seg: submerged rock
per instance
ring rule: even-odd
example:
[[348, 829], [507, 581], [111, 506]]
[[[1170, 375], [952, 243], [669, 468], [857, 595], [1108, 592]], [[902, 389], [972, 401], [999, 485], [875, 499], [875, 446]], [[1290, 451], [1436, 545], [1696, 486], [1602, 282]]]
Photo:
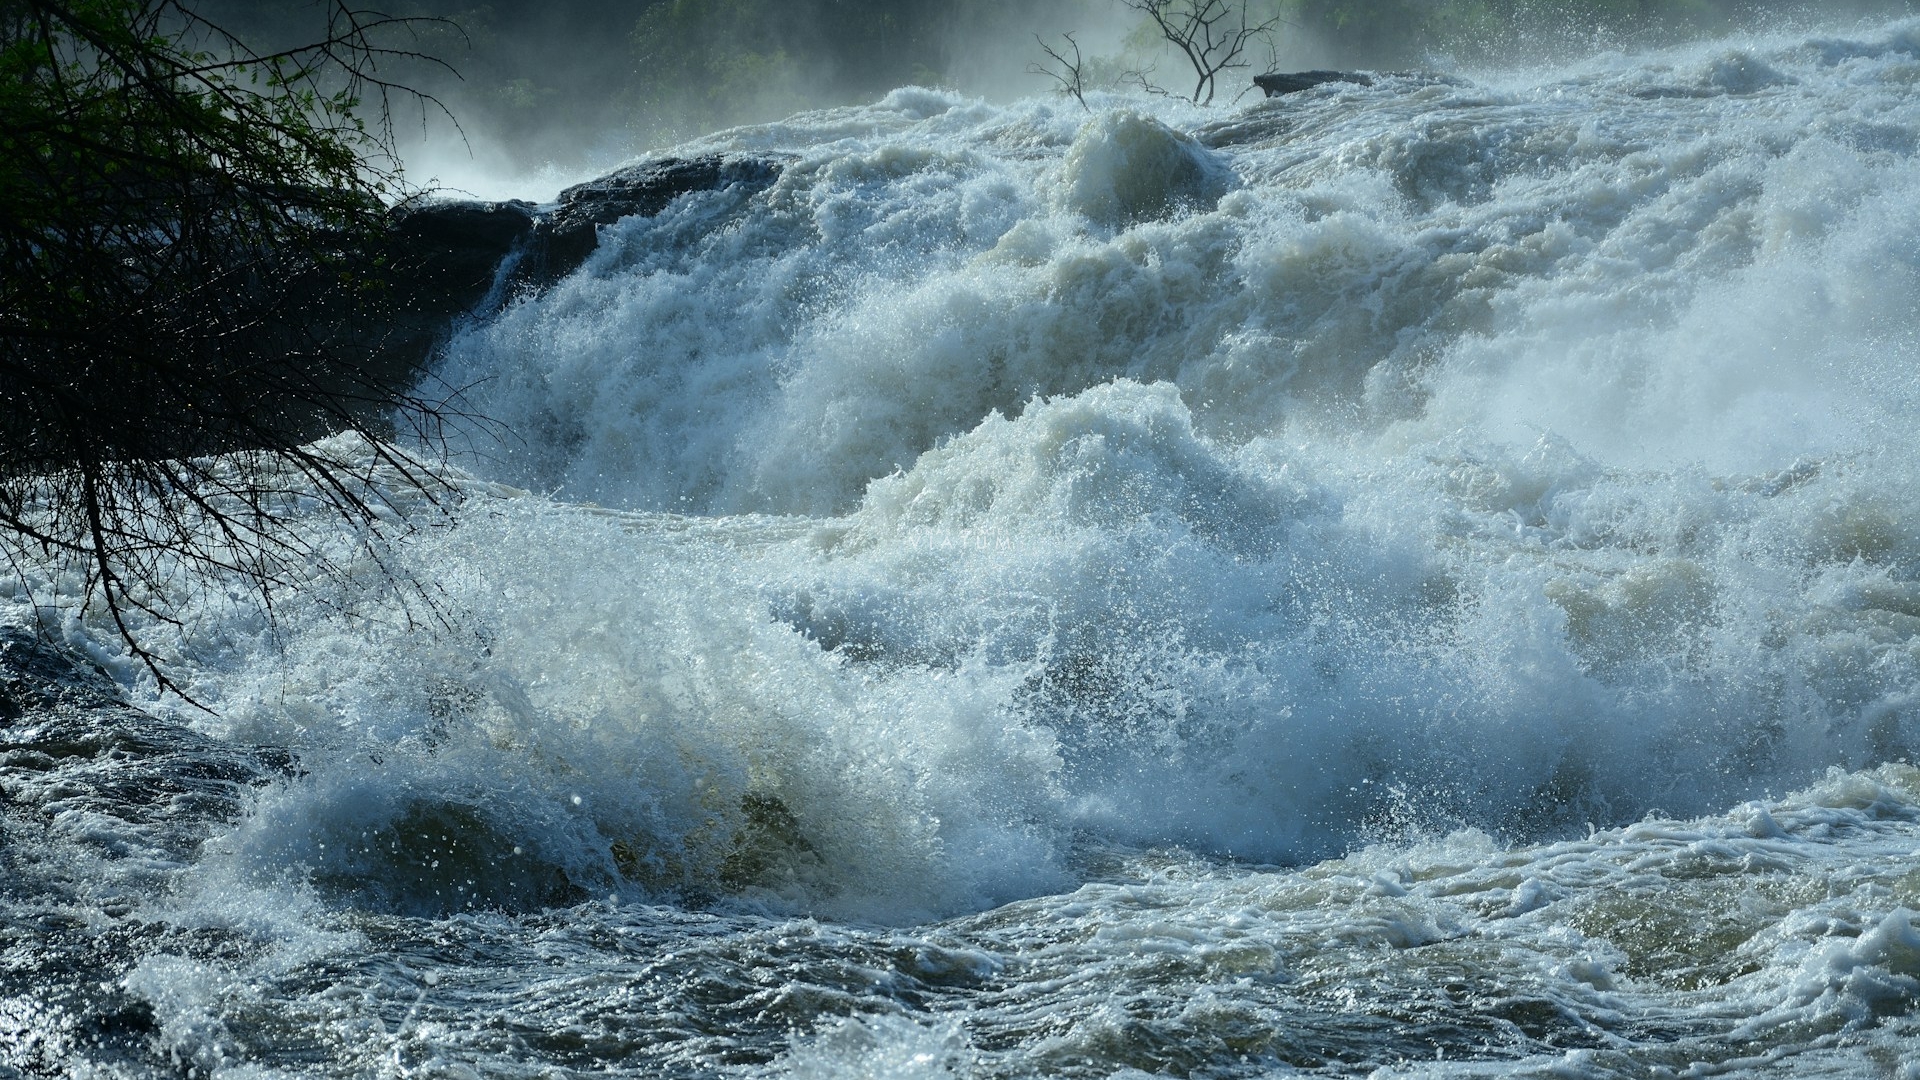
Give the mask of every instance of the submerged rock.
[[85, 658], [47, 642], [20, 627], [0, 626], [0, 802], [8, 814], [39, 822], [67, 840], [82, 842], [113, 858], [135, 852], [151, 858], [187, 859], [211, 830], [238, 817], [247, 790], [293, 772], [292, 755], [280, 748], [238, 746], [213, 739], [178, 723], [158, 718], [128, 704], [113, 681]]
[[111, 1076], [180, 1075], [177, 1060], [159, 1038], [152, 1005], [129, 987], [137, 971], [161, 956], [183, 966], [249, 955], [257, 948], [237, 927], [167, 921], [178, 871], [198, 858], [206, 839], [241, 817], [255, 790], [294, 771], [291, 755], [282, 749], [228, 744], [132, 707], [107, 675], [82, 655], [41, 639], [21, 626], [0, 625], [0, 1003], [34, 1002], [29, 1012], [0, 1010], [0, 1076], [93, 1074], [80, 1060]]
[[1064, 206], [1102, 225], [1117, 228], [1161, 218], [1182, 209], [1210, 209], [1230, 185], [1232, 174], [1223, 162], [1193, 138], [1139, 113], [1122, 110], [1099, 115], [1084, 126], [1065, 156], [1061, 193]]

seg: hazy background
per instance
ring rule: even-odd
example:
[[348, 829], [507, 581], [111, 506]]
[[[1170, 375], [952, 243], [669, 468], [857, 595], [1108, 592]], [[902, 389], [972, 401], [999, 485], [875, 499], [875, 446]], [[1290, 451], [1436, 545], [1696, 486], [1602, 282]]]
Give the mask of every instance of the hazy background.
[[[490, 196], [550, 197], [563, 184], [601, 171], [645, 151], [726, 126], [780, 118], [805, 108], [867, 101], [904, 84], [941, 85], [999, 100], [1048, 90], [1057, 84], [1027, 69], [1044, 58], [1035, 35], [1059, 46], [1061, 33], [1074, 32], [1096, 85], [1157, 65], [1154, 81], [1183, 88], [1185, 61], [1163, 53], [1158, 34], [1120, 0], [546, 0], [540, 3], [398, 0], [386, 12], [443, 19], [394, 42], [439, 58], [450, 67], [396, 63], [392, 75], [441, 99], [458, 123], [410, 105], [397, 110], [410, 177]], [[1224, 80], [1220, 104], [1229, 104], [1257, 71], [1323, 67], [1461, 69], [1553, 60], [1708, 35], [1894, 14], [1913, 10], [1912, 0], [1831, 0], [1815, 3], [1774, 0], [1247, 0], [1256, 18], [1280, 18], [1273, 46], [1250, 49], [1251, 68]], [[253, 42], [311, 39], [325, 10], [317, 0], [205, 0], [198, 8]]]

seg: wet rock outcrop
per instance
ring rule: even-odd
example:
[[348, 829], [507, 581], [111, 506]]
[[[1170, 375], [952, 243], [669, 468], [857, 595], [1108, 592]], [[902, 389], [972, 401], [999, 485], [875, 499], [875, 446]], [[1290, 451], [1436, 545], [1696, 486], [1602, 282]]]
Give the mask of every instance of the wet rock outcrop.
[[738, 187], [750, 193], [765, 189], [780, 176], [782, 162], [759, 158], [718, 155], [641, 163], [563, 190], [552, 205], [541, 207], [529, 202], [438, 201], [405, 205], [394, 212], [390, 241], [397, 288], [408, 311], [431, 317], [449, 317], [470, 312], [493, 291], [503, 261], [516, 256], [509, 284], [522, 288], [545, 286], [575, 270], [598, 246], [599, 228], [632, 216], [655, 216], [683, 195]]
[[768, 188], [779, 176], [784, 162], [767, 158], [715, 155], [641, 163], [569, 188], [547, 207], [523, 201], [431, 201], [404, 205], [393, 212], [388, 244], [391, 320], [367, 346], [381, 368], [396, 372], [417, 370], [458, 319], [503, 303], [516, 291], [545, 288], [578, 268], [599, 245], [599, 228], [629, 217], [657, 215], [682, 195], [735, 188], [749, 194]]
[[736, 187], [750, 194], [768, 188], [779, 178], [783, 163], [767, 159], [716, 155], [687, 159], [671, 159], [632, 166], [561, 191], [556, 207], [540, 216], [534, 225], [523, 277], [530, 281], [554, 281], [578, 267], [598, 246], [598, 228], [632, 216], [654, 216], [685, 194]]
[[402, 374], [419, 367], [455, 320], [483, 307], [494, 290], [500, 264], [529, 240], [538, 217], [538, 208], [531, 202], [514, 200], [499, 202], [459, 201], [404, 204], [393, 212], [387, 240], [392, 311], [379, 339], [371, 344], [380, 366]]
[[1373, 85], [1373, 78], [1363, 73], [1315, 70], [1295, 73], [1271, 73], [1255, 76], [1253, 82], [1270, 98], [1295, 93], [1328, 83], [1351, 83], [1366, 86]]

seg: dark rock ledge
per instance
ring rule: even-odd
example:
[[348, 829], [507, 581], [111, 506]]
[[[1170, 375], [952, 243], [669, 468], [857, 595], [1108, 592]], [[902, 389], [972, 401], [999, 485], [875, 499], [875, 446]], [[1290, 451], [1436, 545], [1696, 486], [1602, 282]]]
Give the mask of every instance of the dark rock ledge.
[[1270, 98], [1295, 93], [1329, 83], [1350, 83], [1365, 86], [1373, 85], [1372, 77], [1363, 73], [1315, 70], [1295, 73], [1271, 73], [1255, 76], [1253, 82]]
[[[389, 253], [396, 320], [383, 329], [382, 362], [417, 370], [456, 320], [503, 302], [516, 292], [547, 287], [578, 268], [598, 246], [599, 228], [633, 216], [655, 216], [684, 194], [737, 188], [751, 195], [772, 186], [782, 172], [783, 161], [744, 156], [715, 155], [647, 162], [563, 190], [552, 205], [540, 206], [524, 201], [426, 201], [401, 205], [393, 211]], [[500, 269], [513, 258], [510, 278], [502, 283]]]

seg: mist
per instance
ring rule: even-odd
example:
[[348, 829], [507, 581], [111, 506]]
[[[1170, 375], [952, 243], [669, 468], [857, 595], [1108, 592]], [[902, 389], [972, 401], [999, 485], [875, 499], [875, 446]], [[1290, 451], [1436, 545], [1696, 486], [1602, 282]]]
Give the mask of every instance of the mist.
[[[469, 0], [403, 0], [390, 14], [422, 20], [394, 35], [393, 47], [418, 56], [394, 59], [385, 74], [430, 98], [399, 95], [389, 102], [397, 147], [411, 182], [425, 189], [489, 198], [550, 198], [562, 187], [639, 156], [727, 127], [777, 120], [802, 110], [869, 102], [900, 85], [936, 85], [997, 101], [1059, 90], [1060, 65], [1048, 62], [1042, 43], [1083, 58], [1078, 75], [1086, 91], [1178, 94], [1191, 87], [1186, 62], [1127, 0], [557, 0], [539, 5], [478, 5]], [[1254, 73], [1317, 68], [1478, 72], [1570, 64], [1601, 53], [1642, 50], [1701, 38], [1836, 26], [1913, 11], [1912, 0], [1843, 0], [1834, 4], [1767, 0], [1244, 0], [1254, 22], [1272, 20], [1272, 35], [1249, 44], [1244, 67], [1224, 72], [1216, 107], [1246, 102]], [[255, 45], [313, 39], [325, 11], [311, 0], [206, 0], [198, 9]]]

